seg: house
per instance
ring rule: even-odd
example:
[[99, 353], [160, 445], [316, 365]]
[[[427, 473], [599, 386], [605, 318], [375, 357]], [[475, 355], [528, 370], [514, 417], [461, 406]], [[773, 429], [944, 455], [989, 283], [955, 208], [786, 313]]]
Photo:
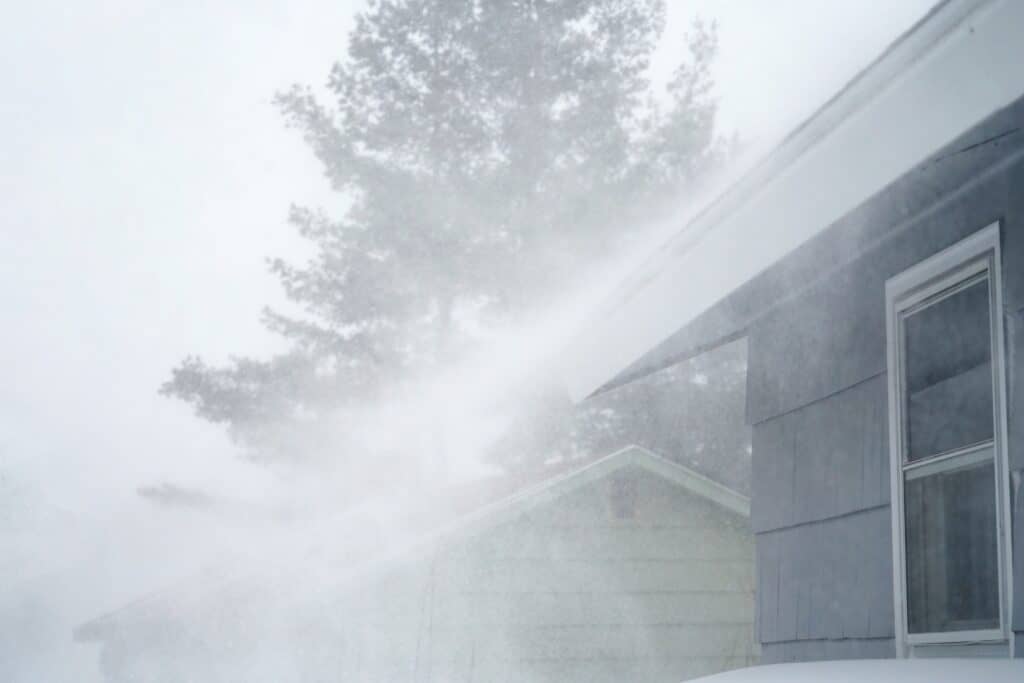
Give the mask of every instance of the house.
[[1013, 0], [950, 0], [940, 3], [738, 182], [701, 212], [617, 290], [574, 341], [564, 371], [574, 399], [583, 400], [735, 339], [746, 339], [748, 355], [746, 420], [752, 429], [752, 526], [756, 539], [757, 630], [764, 662], [864, 657], [1024, 656], [1024, 269], [1024, 3]]
[[79, 640], [102, 643], [103, 670], [111, 680], [152, 681], [202, 680], [531, 681], [675, 681], [752, 664], [759, 654], [754, 638], [753, 547], [747, 498], [687, 468], [634, 445], [476, 510], [409, 547], [312, 588], [288, 574], [283, 582], [223, 580], [207, 585], [194, 581], [83, 625], [75, 634]]

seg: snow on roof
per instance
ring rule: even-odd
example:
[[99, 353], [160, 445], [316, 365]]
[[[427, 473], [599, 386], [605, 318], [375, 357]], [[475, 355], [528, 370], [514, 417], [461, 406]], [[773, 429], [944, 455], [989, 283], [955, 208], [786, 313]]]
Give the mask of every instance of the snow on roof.
[[562, 360], [566, 382], [573, 400], [582, 400], [670, 335], [888, 185], [950, 141], [1024, 93], [1024, 45], [1024, 4], [1015, 0], [947, 0], [938, 5], [790, 135], [761, 162], [680, 231], [619, 287], [576, 336]]
[[984, 681], [988, 683], [1016, 683], [1024, 679], [1024, 660], [974, 658], [970, 659], [936, 658], [926, 659], [904, 659], [825, 661], [765, 665], [728, 671], [699, 679], [699, 683], [818, 683], [825, 680], [831, 683], [862, 683], [869, 680], [878, 683], [959, 683], [963, 681]]

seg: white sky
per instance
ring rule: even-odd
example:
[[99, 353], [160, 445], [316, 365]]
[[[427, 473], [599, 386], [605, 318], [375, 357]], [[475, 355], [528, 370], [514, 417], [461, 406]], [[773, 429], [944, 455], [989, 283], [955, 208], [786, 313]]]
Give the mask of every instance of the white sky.
[[[156, 389], [183, 355], [197, 352], [216, 362], [232, 354], [266, 354], [278, 343], [257, 323], [262, 306], [283, 301], [263, 262], [266, 256], [304, 253], [284, 220], [289, 203], [336, 204], [298, 133], [286, 129], [270, 101], [275, 91], [297, 81], [320, 84], [343, 48], [357, 2], [262, 0], [239, 2], [104, 0], [85, 2], [38, 0], [0, 7], [0, 232], [0, 355], [6, 375], [0, 383], [0, 476], [21, 491], [34, 513], [17, 542], [0, 536], [0, 553], [12, 558], [19, 580], [89, 562], [111, 583], [76, 603], [66, 619], [78, 620], [179, 570], [184, 563], [167, 560], [178, 534], [188, 534], [135, 496], [139, 484], [170, 480], [240, 497], [256, 497], [277, 490], [268, 472], [239, 462], [220, 430], [193, 419], [185, 405], [157, 396]], [[722, 52], [716, 70], [723, 128], [762, 145], [775, 140], [814, 110], [933, 4], [933, 0], [864, 3], [835, 0], [670, 0], [669, 37], [681, 34], [695, 14], [719, 20]], [[669, 39], [657, 65], [664, 73], [682, 45]], [[162, 572], [129, 571], [144, 559]], [[69, 534], [47, 539], [57, 528]]]

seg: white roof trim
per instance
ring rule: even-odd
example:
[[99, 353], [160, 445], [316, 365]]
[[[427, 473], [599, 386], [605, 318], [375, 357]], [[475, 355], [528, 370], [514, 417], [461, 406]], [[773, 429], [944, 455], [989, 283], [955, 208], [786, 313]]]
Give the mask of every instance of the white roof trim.
[[550, 502], [626, 467], [636, 467], [666, 480], [693, 494], [706, 499], [740, 516], [749, 517], [751, 504], [748, 498], [686, 467], [666, 459], [640, 446], [630, 445], [572, 472], [551, 479], [498, 502], [487, 506], [459, 520], [453, 525], [438, 532], [438, 536], [475, 534]]
[[1017, 0], [948, 0], [936, 8], [793, 133], [760, 164], [654, 254], [647, 263], [623, 283], [574, 340], [562, 360], [567, 386], [575, 401], [586, 397], [681, 327], [885, 187], [977, 123], [1024, 94], [1024, 3]]

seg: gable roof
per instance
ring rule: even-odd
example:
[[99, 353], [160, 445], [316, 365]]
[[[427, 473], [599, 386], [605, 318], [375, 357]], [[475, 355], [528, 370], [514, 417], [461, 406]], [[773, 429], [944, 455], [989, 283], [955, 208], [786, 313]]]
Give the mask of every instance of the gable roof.
[[469, 540], [535, 509], [541, 507], [617, 472], [630, 468], [635, 468], [658, 477], [690, 494], [707, 500], [726, 512], [749, 520], [750, 513], [750, 499], [684, 466], [671, 461], [637, 445], [630, 445], [566, 474], [558, 476], [500, 501], [493, 503], [407, 545], [363, 565], [355, 571], [339, 580], [339, 584], [350, 585], [400, 564], [426, 555], [448, 544]]
[[[346, 585], [432, 551], [446, 544], [467, 540], [624, 469], [635, 468], [658, 477], [690, 494], [707, 500], [727, 512], [742, 518], [749, 518], [750, 502], [748, 498], [684, 466], [671, 461], [639, 446], [631, 445], [567, 473], [556, 476], [475, 511], [378, 557], [342, 571], [337, 578], [337, 585]], [[179, 603], [182, 596], [189, 601], [201, 601], [204, 594], [223, 591], [240, 582], [253, 580], [253, 577], [231, 577], [208, 573], [183, 581], [169, 589], [152, 594], [110, 613], [87, 622], [75, 629], [75, 639], [82, 641], [101, 640], [116, 629], [123, 620]]]
[[575, 338], [563, 360], [563, 371], [571, 396], [578, 401], [595, 392], [641, 356], [760, 273], [810, 239], [986, 117], [1016, 100], [1024, 91], [1024, 40], [1024, 3], [1013, 0], [947, 0], [936, 7], [791, 134], [756, 167], [699, 214], [619, 287]]
[[439, 541], [454, 536], [472, 536], [546, 504], [623, 469], [634, 467], [659, 477], [691, 494], [704, 498], [732, 513], [744, 517], [750, 517], [750, 502], [748, 498], [691, 469], [662, 457], [638, 445], [630, 445], [574, 471], [553, 478], [503, 500], [484, 507], [436, 533], [430, 540]]

